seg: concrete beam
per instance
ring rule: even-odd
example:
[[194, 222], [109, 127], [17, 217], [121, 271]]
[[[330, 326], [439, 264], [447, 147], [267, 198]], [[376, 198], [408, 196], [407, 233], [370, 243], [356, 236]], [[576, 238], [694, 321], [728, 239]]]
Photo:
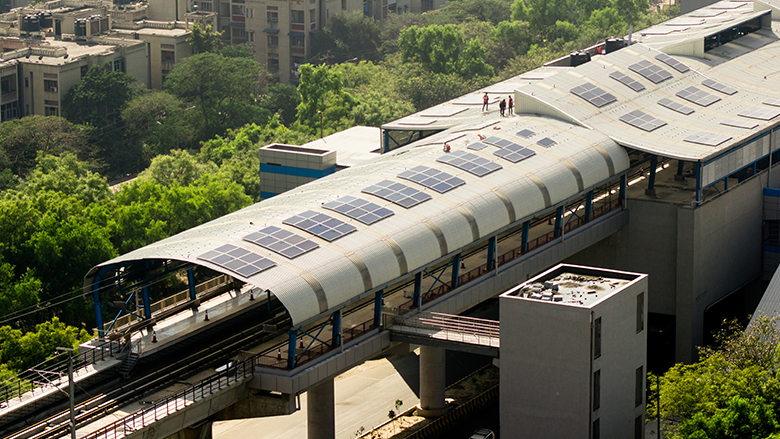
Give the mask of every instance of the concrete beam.
[[444, 415], [447, 411], [445, 396], [446, 383], [445, 378], [445, 349], [426, 346], [421, 346], [420, 355], [420, 409], [417, 414], [426, 417], [438, 417]]
[[307, 435], [308, 439], [335, 439], [335, 404], [334, 383], [333, 378], [330, 378], [314, 387], [309, 389], [307, 393]]

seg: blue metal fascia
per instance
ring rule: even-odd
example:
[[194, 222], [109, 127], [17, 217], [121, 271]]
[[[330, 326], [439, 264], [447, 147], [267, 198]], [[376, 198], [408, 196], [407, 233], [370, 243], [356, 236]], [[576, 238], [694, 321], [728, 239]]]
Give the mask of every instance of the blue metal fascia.
[[268, 173], [294, 176], [310, 178], [320, 178], [335, 173], [335, 166], [330, 167], [322, 170], [284, 166], [269, 165], [262, 163], [260, 165], [260, 172], [264, 172]]

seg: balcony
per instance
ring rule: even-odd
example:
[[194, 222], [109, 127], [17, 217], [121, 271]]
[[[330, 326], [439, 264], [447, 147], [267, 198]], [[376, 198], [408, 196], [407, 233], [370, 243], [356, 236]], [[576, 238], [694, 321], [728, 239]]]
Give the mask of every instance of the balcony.
[[175, 63], [173, 62], [168, 61], [164, 61], [162, 62], [161, 63], [161, 70], [165, 70], [170, 71], [174, 69]]
[[317, 28], [317, 24], [316, 22], [312, 22], [311, 24], [310, 22], [310, 31], [315, 31]]
[[237, 15], [235, 14], [231, 16], [231, 20], [232, 22], [245, 23], [246, 19], [245, 15]]
[[291, 26], [291, 31], [305, 32], [305, 24], [301, 23], [292, 23]]

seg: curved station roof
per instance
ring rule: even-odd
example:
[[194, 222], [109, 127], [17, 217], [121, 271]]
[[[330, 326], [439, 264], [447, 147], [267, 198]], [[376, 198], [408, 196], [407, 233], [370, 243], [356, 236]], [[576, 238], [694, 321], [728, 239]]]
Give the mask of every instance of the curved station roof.
[[[725, 1], [636, 33], [635, 43], [576, 67], [544, 67], [385, 125], [384, 130], [431, 130], [440, 132], [411, 144], [93, 267], [84, 283], [89, 286], [100, 269], [118, 267], [127, 262], [153, 259], [184, 261], [213, 269], [274, 293], [289, 312], [295, 325], [310, 320], [493, 234], [615, 178], [629, 170], [628, 148], [699, 163], [726, 153], [761, 135], [780, 122], [780, 45], [770, 17], [778, 12], [767, 4]], [[706, 51], [709, 38], [743, 23], [759, 23], [758, 30]], [[502, 118], [497, 113], [497, 95], [514, 94], [517, 114]], [[490, 94], [492, 112], [481, 112], [482, 93]], [[452, 151], [442, 152], [445, 141]]]

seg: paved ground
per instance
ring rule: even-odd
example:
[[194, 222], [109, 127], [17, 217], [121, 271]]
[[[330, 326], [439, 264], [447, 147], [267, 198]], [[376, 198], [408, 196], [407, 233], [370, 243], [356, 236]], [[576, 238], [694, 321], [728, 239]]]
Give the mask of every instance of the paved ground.
[[[397, 398], [404, 402], [401, 411], [417, 404], [419, 400], [417, 395], [419, 379], [417, 354], [413, 352], [408, 354], [370, 361], [335, 378], [336, 418], [336, 439], [350, 439], [355, 437], [355, 432], [362, 427], [367, 430], [388, 420], [387, 412], [393, 408]], [[306, 438], [306, 394], [301, 394], [300, 399], [300, 410], [290, 415], [255, 419], [220, 422], [213, 425], [213, 437], [219, 439], [252, 439], [262, 436], [263, 439], [283, 439]]]

